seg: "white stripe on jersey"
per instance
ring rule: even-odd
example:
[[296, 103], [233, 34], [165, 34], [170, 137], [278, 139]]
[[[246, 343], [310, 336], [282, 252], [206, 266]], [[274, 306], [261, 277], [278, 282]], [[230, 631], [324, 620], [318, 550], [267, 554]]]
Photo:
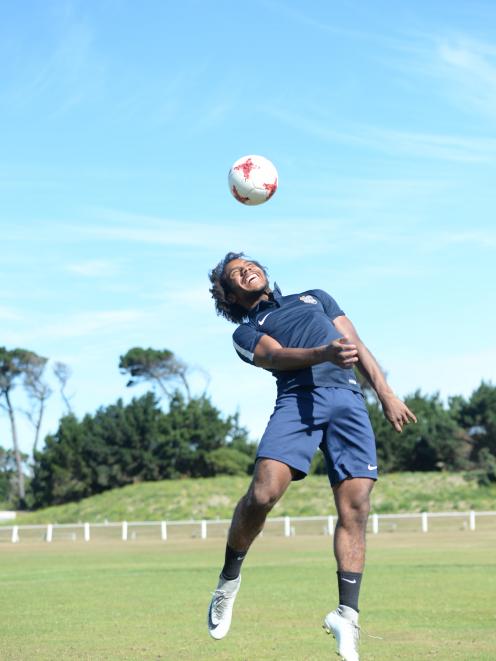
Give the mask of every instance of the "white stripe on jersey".
[[254, 353], [249, 351], [245, 349], [239, 345], [233, 340], [233, 344], [236, 351], [245, 357], [251, 362], [253, 363], [254, 357]]

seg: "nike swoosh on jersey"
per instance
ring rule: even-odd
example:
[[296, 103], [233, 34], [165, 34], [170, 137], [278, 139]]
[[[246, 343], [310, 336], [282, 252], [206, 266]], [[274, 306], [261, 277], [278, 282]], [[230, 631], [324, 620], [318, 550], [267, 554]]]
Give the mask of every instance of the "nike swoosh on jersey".
[[371, 471], [375, 470], [377, 469], [377, 465], [373, 466], [372, 467], [369, 463], [368, 466], [368, 470]]
[[271, 313], [272, 312], [269, 312], [260, 320], [258, 322], [259, 325], [262, 326], [267, 318]]

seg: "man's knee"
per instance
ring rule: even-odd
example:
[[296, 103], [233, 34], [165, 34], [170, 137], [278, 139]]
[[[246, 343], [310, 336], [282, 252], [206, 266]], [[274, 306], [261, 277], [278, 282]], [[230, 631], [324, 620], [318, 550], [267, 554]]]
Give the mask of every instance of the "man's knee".
[[268, 513], [278, 501], [284, 493], [291, 481], [293, 476], [293, 469], [281, 462], [265, 458], [258, 461], [256, 465], [254, 477], [249, 489], [245, 497], [245, 505], [252, 510]]
[[346, 485], [346, 488], [341, 491], [336, 499], [338, 511], [339, 519], [342, 525], [358, 525], [362, 527], [366, 525], [370, 510], [370, 490], [369, 486], [366, 482], [365, 484]]
[[360, 529], [365, 531], [367, 524], [370, 508], [364, 504], [359, 507], [342, 508], [338, 515], [338, 524], [344, 528], [353, 529]]
[[251, 486], [246, 495], [245, 498], [246, 505], [251, 509], [268, 513], [278, 501], [282, 494], [276, 485], [258, 484], [255, 483]]

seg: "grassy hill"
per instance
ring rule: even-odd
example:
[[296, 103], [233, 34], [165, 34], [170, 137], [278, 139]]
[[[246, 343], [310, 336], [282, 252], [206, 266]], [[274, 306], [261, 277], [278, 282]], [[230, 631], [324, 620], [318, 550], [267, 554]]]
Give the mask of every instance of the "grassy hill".
[[[107, 521], [174, 520], [230, 518], [236, 502], [248, 486], [249, 478], [241, 477], [221, 476], [216, 478], [171, 480], [136, 484], [106, 492], [75, 503], [47, 508], [33, 513], [21, 513], [16, 521], [20, 524], [48, 523], [101, 522]], [[402, 473], [382, 476], [374, 490], [372, 500], [372, 511], [379, 513], [396, 513], [400, 512], [490, 510], [496, 509], [496, 485], [483, 487], [461, 474], [435, 473]], [[335, 510], [326, 476], [311, 476], [302, 481], [293, 484], [273, 512], [274, 516], [304, 516], [332, 514]]]

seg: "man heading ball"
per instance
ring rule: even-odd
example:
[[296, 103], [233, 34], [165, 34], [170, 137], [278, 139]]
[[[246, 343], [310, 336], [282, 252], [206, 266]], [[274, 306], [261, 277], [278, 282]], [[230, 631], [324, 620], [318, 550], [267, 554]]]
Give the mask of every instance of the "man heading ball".
[[274, 410], [259, 445], [253, 478], [247, 492], [236, 506], [229, 531], [223, 568], [208, 611], [208, 626], [211, 637], [222, 639], [229, 630], [234, 602], [240, 586], [241, 565], [252, 543], [263, 527], [268, 513], [282, 496], [292, 480], [303, 479], [308, 473], [313, 456], [319, 447], [323, 452], [338, 514], [334, 540], [339, 597], [339, 606], [324, 617], [324, 628], [336, 637], [338, 654], [347, 661], [358, 661], [358, 600], [365, 558], [365, 534], [370, 505], [370, 493], [378, 474], [375, 441], [364, 399], [353, 369], [357, 367], [379, 396], [386, 417], [397, 431], [401, 432], [404, 425], [416, 420], [415, 416], [390, 388], [377, 362], [361, 340], [352, 323], [332, 297], [323, 290], [316, 289], [285, 296], [276, 285], [269, 287], [266, 269], [256, 261], [247, 259], [243, 253], [228, 253], [209, 275], [217, 313], [238, 325], [233, 335], [234, 348], [243, 361], [271, 372], [277, 381], [277, 397]]

